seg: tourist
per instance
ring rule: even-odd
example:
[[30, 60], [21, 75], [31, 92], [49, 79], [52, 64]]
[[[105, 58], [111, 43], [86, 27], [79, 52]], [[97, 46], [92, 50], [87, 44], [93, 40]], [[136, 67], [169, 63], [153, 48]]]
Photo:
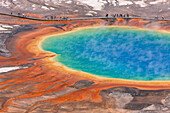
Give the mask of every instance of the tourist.
[[129, 14], [125, 15], [128, 17], [129, 17]]
[[160, 18], [157, 16], [154, 18], [158, 20]]
[[106, 14], [106, 17], [108, 17], [108, 14]]
[[164, 20], [164, 17], [162, 15], [162, 20]]
[[119, 17], [118, 13], [117, 16], [118, 17]]

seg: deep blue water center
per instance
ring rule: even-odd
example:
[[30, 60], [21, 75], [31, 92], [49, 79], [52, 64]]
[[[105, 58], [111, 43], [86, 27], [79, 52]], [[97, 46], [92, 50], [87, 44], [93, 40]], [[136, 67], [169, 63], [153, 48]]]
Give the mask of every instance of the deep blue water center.
[[61, 35], [53, 36], [48, 38], [42, 42], [42, 47], [44, 50], [53, 52], [59, 55], [54, 59], [57, 61], [72, 69], [78, 70], [93, 74], [104, 77], [111, 78], [116, 78], [134, 80], [150, 81], [151, 80], [170, 80], [170, 33], [164, 33], [153, 31], [145, 30], [141, 30], [133, 28], [117, 27], [104, 27], [102, 28], [91, 28], [83, 29], [65, 34]]

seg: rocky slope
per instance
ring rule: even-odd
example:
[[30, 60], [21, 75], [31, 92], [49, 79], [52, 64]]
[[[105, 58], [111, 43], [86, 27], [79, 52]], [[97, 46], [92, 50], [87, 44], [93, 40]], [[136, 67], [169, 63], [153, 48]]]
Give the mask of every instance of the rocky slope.
[[155, 17], [156, 15], [161, 16], [163, 16], [167, 18], [170, 18], [170, 1], [168, 0], [1, 0], [0, 3], [0, 8], [1, 12], [5, 12], [7, 13], [14, 12], [35, 13], [43, 15], [73, 15], [75, 14], [81, 16], [100, 16], [105, 15], [105, 13], [113, 14], [114, 13], [128, 13], [135, 16]]

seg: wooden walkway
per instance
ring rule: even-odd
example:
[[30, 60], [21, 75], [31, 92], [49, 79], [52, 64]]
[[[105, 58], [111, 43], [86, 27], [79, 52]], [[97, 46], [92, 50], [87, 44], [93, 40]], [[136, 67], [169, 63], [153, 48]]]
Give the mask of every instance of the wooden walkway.
[[152, 20], [157, 21], [170, 21], [170, 19], [157, 19], [153, 18], [139, 17], [89, 17], [75, 18], [61, 19], [44, 19], [32, 17], [27, 17], [15, 15], [8, 14], [0, 13], [0, 15], [9, 16], [13, 17], [26, 19], [40, 21], [65, 21], [78, 20], [82, 20], [97, 19], [114, 19], [121, 18], [126, 20], [135, 19]]

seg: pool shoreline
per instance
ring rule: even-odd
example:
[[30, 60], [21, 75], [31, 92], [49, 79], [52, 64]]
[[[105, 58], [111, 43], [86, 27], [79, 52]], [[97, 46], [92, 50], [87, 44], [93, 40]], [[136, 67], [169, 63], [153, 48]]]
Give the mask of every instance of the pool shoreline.
[[[4, 47], [8, 48], [7, 49], [11, 55], [11, 57], [5, 56], [0, 56], [0, 68], [8, 68], [15, 67], [18, 69], [16, 70], [11, 70], [7, 72], [0, 73], [0, 89], [2, 94], [1, 98], [2, 104], [0, 112], [40, 112], [44, 111], [64, 112], [68, 111], [69, 112], [89, 112], [93, 111], [97, 113], [100, 112], [110, 112], [111, 110], [114, 112], [143, 112], [149, 109], [153, 111], [152, 106], [156, 106], [157, 107], [154, 111], [159, 109], [160, 107], [162, 112], [163, 111], [167, 110], [168, 103], [164, 103], [169, 100], [170, 88], [170, 81], [163, 81], [155, 82], [157, 81], [147, 82], [131, 81], [114, 79], [98, 78], [94, 75], [90, 75], [86, 73], [80, 72], [70, 71], [56, 62], [52, 60], [50, 60], [56, 56], [56, 54], [51, 52], [41, 50], [38, 46], [43, 39], [53, 34], [65, 33], [73, 30], [77, 28], [85, 27], [106, 26], [137, 26], [143, 28], [149, 28], [154, 29], [158, 25], [157, 30], [161, 30], [170, 31], [170, 27], [169, 22], [159, 21], [148, 21], [140, 19], [136, 19], [130, 20], [128, 25], [127, 25], [125, 21], [119, 18], [115, 23], [112, 23], [112, 25], [108, 25], [107, 21], [99, 19], [97, 20], [83, 20], [67, 22], [68, 21], [52, 22], [43, 22], [24, 20], [23, 21], [15, 19], [15, 21], [10, 21], [6, 20], [2, 21], [3, 24], [7, 24], [11, 26], [17, 24], [16, 29], [8, 30], [12, 33], [10, 35], [6, 34], [1, 35], [7, 37]], [[122, 107], [122, 102], [124, 104]], [[19, 69], [16, 67], [20, 67]]]
[[[153, 86], [151, 85], [156, 86], [161, 86], [161, 88], [164, 86], [166, 86], [170, 87], [170, 86], [169, 86], [170, 82], [169, 80], [165, 81], [144, 81], [128, 80], [122, 79], [110, 78], [100, 77], [95, 75], [80, 71], [75, 71], [74, 69], [74, 71], [71, 69], [63, 65], [61, 66], [64, 71], [68, 71], [70, 73], [78, 73], [78, 75], [91, 79], [94, 79], [98, 81], [102, 81], [113, 82], [119, 83], [134, 84], [140, 84], [146, 86], [151, 86], [149, 85]], [[91, 27], [87, 26], [89, 27], [81, 27], [71, 30], [73, 31], [58, 32], [51, 34], [49, 34], [38, 37], [40, 39], [38, 45], [39, 50], [44, 52], [45, 51], [41, 48], [41, 44], [43, 40], [49, 37], [53, 36], [66, 34], [72, 32], [74, 32], [81, 29], [92, 28], [96, 28], [101, 26], [94, 26], [96, 27], [92, 26], [93, 27], [89, 26]], [[54, 69], [56, 65], [57, 67], [59, 63], [60, 65], [60, 63], [56, 61], [54, 62], [53, 60], [54, 65]], [[145, 29], [143, 28], [137, 27], [137, 28], [141, 29]], [[116, 27], [114, 26], [106, 26], [109, 27]], [[121, 26], [115, 26], [118, 27], [123, 27]], [[126, 27], [130, 27], [128, 26], [123, 26]], [[55, 53], [55, 56], [53, 58], [56, 56], [57, 56]], [[157, 30], [160, 31], [162, 30]], [[50, 53], [52, 52], [47, 52]], [[134, 28], [136, 28], [135, 26]], [[51, 57], [50, 59], [52, 59]], [[169, 31], [168, 32], [169, 34]]]
[[[170, 34], [168, 32], [168, 34], [164, 32], [158, 31], [149, 30], [134, 28], [136, 27], [125, 26], [127, 27], [115, 26], [108, 26], [110, 27], [105, 26], [103, 27], [94, 27], [82, 28], [71, 31], [64, 33], [55, 35], [45, 38], [46, 39], [47, 39], [46, 41], [44, 40], [40, 43], [40, 46], [42, 46], [47, 49], [48, 49], [48, 46], [45, 45], [49, 43], [50, 43], [53, 45], [52, 47], [57, 44], [52, 44], [55, 40], [58, 42], [57, 40], [59, 37], [59, 44], [62, 43], [62, 39], [60, 36], [63, 36], [64, 39], [63, 40], [65, 40], [69, 41], [69, 39], [67, 40], [66, 38], [71, 38], [70, 36], [76, 37], [75, 36], [76, 34], [80, 32], [82, 33], [85, 32], [90, 32], [88, 33], [95, 31], [101, 30], [102, 31], [99, 31], [104, 33], [103, 31], [107, 30], [109, 33], [113, 31], [111, 30], [116, 30], [116, 32], [120, 30], [127, 32], [129, 31], [135, 33], [145, 32], [150, 34], [150, 35], [154, 33], [155, 34], [161, 33], [166, 36]], [[87, 73], [91, 74], [92, 75], [99, 76], [103, 78], [115, 78], [111, 76], [114, 76], [110, 73], [111, 74], [107, 73], [107, 75], [101, 74], [103, 73], [94, 74], [86, 69], [86, 72], [85, 70], [83, 71], [83, 68], [75, 68], [71, 66], [72, 64], [73, 63], [69, 63], [70, 66], [68, 68], [66, 61], [65, 63], [59, 60], [61, 55], [56, 53], [57, 55], [55, 59], [53, 59], [53, 61], [57, 61], [57, 64], [63, 65], [63, 66], [67, 67], [68, 70], [77, 71], [81, 71]], [[145, 76], [145, 79], [140, 76], [139, 77], [139, 78], [134, 77], [130, 77], [129, 79], [125, 77], [126, 78], [119, 78], [118, 76], [114, 79], [132, 80], [135, 81], [169, 81], [169, 79], [165, 77], [166, 78], [161, 80], [160, 76], [159, 78], [158, 76], [157, 79], [152, 77], [149, 79], [153, 78], [152, 80], [150, 80], [147, 78]], [[78, 38], [77, 36], [78, 40], [79, 41], [84, 37]], [[51, 52], [54, 50], [46, 50]], [[76, 39], [75, 38], [70, 39], [72, 40]], [[120, 76], [122, 76], [123, 75], [118, 75]], [[63, 45], [62, 45], [63, 47], [65, 46]], [[67, 58], [68, 57], [64, 58], [67, 59]], [[86, 68], [88, 66], [87, 64]], [[162, 36], [161, 39], [163, 38]], [[43, 51], [42, 47], [41, 48]], [[63, 59], [62, 56], [61, 58]], [[144, 38], [143, 36], [142, 38]], [[89, 39], [91, 39], [90, 37]], [[43, 44], [44, 42], [45, 44]], [[62, 51], [64, 51], [63, 49]], [[53, 41], [50, 41], [51, 40]], [[56, 49], [56, 46], [55, 47]], [[74, 57], [75, 59], [75, 56]], [[67, 65], [64, 65], [65, 64]]]

